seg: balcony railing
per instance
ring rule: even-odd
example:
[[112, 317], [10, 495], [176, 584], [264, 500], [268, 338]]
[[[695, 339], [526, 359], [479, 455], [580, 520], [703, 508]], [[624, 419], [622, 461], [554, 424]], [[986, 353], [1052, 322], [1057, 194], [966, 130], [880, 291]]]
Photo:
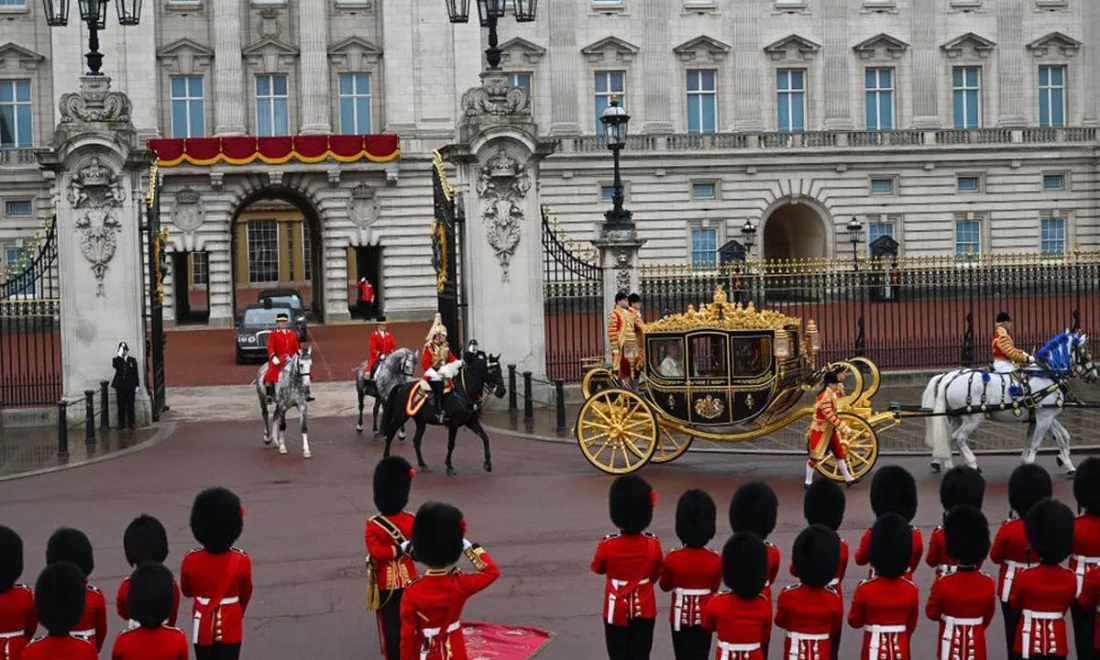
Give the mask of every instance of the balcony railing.
[[37, 161], [32, 149], [26, 148], [4, 148], [0, 150], [0, 166], [37, 166]]

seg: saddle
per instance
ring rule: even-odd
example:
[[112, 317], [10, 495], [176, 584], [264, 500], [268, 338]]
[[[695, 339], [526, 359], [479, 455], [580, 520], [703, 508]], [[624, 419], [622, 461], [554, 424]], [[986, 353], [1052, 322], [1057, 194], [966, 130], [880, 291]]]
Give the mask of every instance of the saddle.
[[[406, 416], [413, 417], [418, 414], [431, 395], [431, 391], [425, 392], [418, 386], [411, 387], [406, 402]], [[449, 380], [444, 383], [443, 394], [451, 393], [454, 389], [452, 381]]]

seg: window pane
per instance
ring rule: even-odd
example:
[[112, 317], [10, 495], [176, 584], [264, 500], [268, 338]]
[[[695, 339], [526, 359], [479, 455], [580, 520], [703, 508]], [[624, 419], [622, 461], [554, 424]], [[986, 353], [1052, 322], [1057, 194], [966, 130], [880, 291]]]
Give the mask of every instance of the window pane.
[[805, 122], [804, 93], [796, 93], [792, 95], [792, 119], [793, 125], [792, 127], [794, 131], [803, 131], [805, 128]]
[[789, 89], [789, 70], [779, 70], [778, 72], [777, 85], [778, 89], [783, 90]]
[[1039, 109], [1040, 125], [1044, 127], [1050, 126], [1051, 119], [1050, 94], [1049, 88], [1042, 88], [1039, 93]]
[[1060, 88], [1052, 89], [1051, 108], [1051, 125], [1058, 127], [1065, 125], [1064, 114], [1064, 90]]
[[971, 192], [979, 190], [979, 179], [976, 177], [958, 177], [958, 190], [962, 192]]
[[183, 76], [173, 76], [170, 78], [171, 94], [172, 98], [181, 98], [187, 96], [187, 79]]
[[1052, 71], [1052, 78], [1051, 83], [1057, 86], [1064, 86], [1065, 69], [1064, 65], [1058, 67], [1054, 67]]
[[283, 96], [287, 95], [287, 77], [284, 75], [276, 75], [273, 83], [274, 91], [275, 96]]
[[978, 91], [969, 91], [966, 93], [967, 117], [966, 128], [976, 128], [980, 126], [978, 111]]
[[892, 93], [888, 92], [881, 92], [879, 101], [880, 105], [879, 112], [880, 123], [879, 130], [889, 130], [893, 128], [892, 107]]
[[699, 183], [697, 184], [693, 184], [692, 193], [692, 197], [696, 199], [716, 199], [716, 185], [712, 183], [707, 183], [705, 184]]
[[596, 93], [608, 93], [608, 74], [605, 72], [597, 72], [595, 75], [595, 89]]
[[778, 127], [780, 131], [787, 131], [791, 130], [790, 110], [790, 92], [780, 92], [778, 95]]
[[353, 82], [350, 74], [339, 74], [339, 93], [342, 95], [348, 95], [352, 93], [352, 88]]
[[7, 201], [5, 204], [5, 212], [7, 216], [14, 217], [26, 217], [32, 215], [32, 204], [30, 200], [20, 200], [16, 201]]
[[186, 101], [171, 101], [172, 135], [175, 138], [187, 138], [187, 123], [188, 119], [187, 112], [187, 105]]
[[1043, 187], [1047, 190], [1062, 190], [1065, 186], [1065, 177], [1062, 175], [1045, 175], [1043, 178]]
[[31, 117], [33, 108], [29, 105], [16, 105], [17, 131], [17, 145], [27, 147], [33, 145], [32, 129], [32, 121]]
[[701, 97], [697, 94], [688, 94], [688, 129], [689, 133], [700, 133], [700, 114]]
[[256, 95], [270, 96], [271, 92], [271, 77], [266, 75], [262, 75], [256, 77]]
[[610, 185], [605, 186], [601, 186], [600, 194], [603, 201], [611, 201], [614, 195], [614, 186]]
[[190, 116], [189, 137], [195, 138], [200, 137], [204, 137], [205, 133], [204, 123], [204, 104], [200, 101], [192, 101], [190, 104]]
[[709, 133], [714, 133], [716, 130], [716, 97], [712, 94], [702, 98], [702, 132]]
[[865, 72], [865, 88], [870, 89], [877, 87], [877, 77], [875, 69], [867, 69]]
[[966, 70], [966, 82], [968, 87], [977, 87], [979, 84], [979, 75], [980, 69], [976, 67], [968, 67]]
[[275, 112], [274, 123], [275, 135], [289, 135], [289, 125], [288, 104], [286, 99], [275, 99], [274, 106]]
[[17, 102], [28, 103], [30, 102], [30, 82], [26, 80], [15, 81], [15, 94]]
[[356, 133], [354, 118], [354, 103], [352, 98], [340, 98], [340, 128], [342, 134], [349, 135]]
[[267, 100], [257, 100], [257, 134], [260, 136], [272, 136], [271, 113], [271, 101]]
[[191, 97], [203, 97], [203, 76], [190, 76], [188, 79], [188, 84]]
[[696, 91], [700, 89], [700, 72], [696, 71], [687, 71], [687, 87], [688, 91]]
[[953, 74], [952, 81], [953, 87], [958, 88], [963, 86], [963, 69], [960, 67], [955, 67], [953, 70]]
[[893, 192], [893, 179], [887, 178], [883, 178], [881, 179], [872, 179], [871, 184], [871, 192], [875, 194], [889, 194]]
[[611, 74], [610, 87], [610, 92], [622, 93], [625, 89], [624, 73], [620, 72], [615, 72]]
[[357, 113], [356, 132], [359, 134], [371, 134], [371, 110], [369, 97], [361, 97], [356, 100], [357, 108]]
[[13, 105], [0, 105], [0, 147], [12, 147], [16, 146], [15, 139], [15, 109]]

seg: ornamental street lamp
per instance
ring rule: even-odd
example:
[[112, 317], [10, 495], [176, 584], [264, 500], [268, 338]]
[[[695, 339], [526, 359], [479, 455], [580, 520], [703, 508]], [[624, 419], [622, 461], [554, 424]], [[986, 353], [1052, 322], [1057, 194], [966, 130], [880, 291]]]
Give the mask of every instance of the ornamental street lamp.
[[[89, 33], [88, 52], [85, 56], [90, 75], [96, 76], [101, 75], [103, 56], [99, 51], [98, 31], [106, 29], [107, 6], [110, 0], [78, 0], [80, 20], [85, 23]], [[51, 27], [63, 27], [67, 25], [69, 17], [70, 0], [42, 0], [47, 23]], [[118, 23], [123, 26], [135, 26], [139, 24], [142, 0], [115, 0]]]
[[858, 271], [858, 264], [859, 252], [858, 248], [862, 238], [863, 224], [854, 216], [847, 226], [849, 240], [852, 244], [853, 248], [853, 261]]
[[752, 251], [755, 244], [755, 237], [758, 230], [748, 218], [740, 231], [743, 238], [743, 241], [746, 252], [746, 259], [751, 258]]
[[605, 213], [604, 230], [633, 230], [632, 213], [623, 207], [624, 199], [620, 165], [620, 153], [626, 144], [627, 128], [630, 118], [624, 107], [620, 106], [617, 95], [612, 95], [608, 106], [601, 115], [600, 120], [605, 128], [605, 134], [608, 148], [612, 150], [614, 161], [614, 182], [613, 209]]
[[[487, 62], [491, 70], [499, 70], [501, 52], [498, 47], [498, 39], [497, 30], [498, 20], [505, 17], [508, 6], [512, 6], [515, 19], [518, 23], [533, 22], [536, 16], [537, 0], [476, 0], [480, 26], [489, 29], [488, 47], [485, 52]], [[445, 0], [450, 23], [467, 23], [469, 18], [471, 0]]]

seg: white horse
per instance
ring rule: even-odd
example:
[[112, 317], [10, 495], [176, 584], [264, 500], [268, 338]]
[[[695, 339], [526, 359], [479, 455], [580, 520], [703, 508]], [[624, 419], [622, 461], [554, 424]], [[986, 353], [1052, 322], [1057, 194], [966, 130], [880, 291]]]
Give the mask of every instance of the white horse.
[[298, 408], [302, 440], [303, 458], [312, 458], [308, 440], [308, 401], [312, 366], [311, 347], [301, 350], [286, 359], [277, 380], [274, 399], [275, 409], [269, 420], [268, 406], [263, 382], [263, 378], [269, 367], [269, 362], [265, 362], [259, 369], [255, 385], [261, 408], [264, 425], [263, 442], [269, 445], [274, 438], [279, 454], [287, 454], [285, 442], [286, 414], [292, 408]]
[[976, 458], [968, 443], [969, 438], [987, 417], [995, 421], [1017, 421], [1025, 414], [1032, 413], [1027, 441], [1022, 456], [1023, 463], [1034, 463], [1038, 449], [1048, 432], [1052, 434], [1059, 450], [1058, 462], [1071, 477], [1076, 472], [1070, 456], [1069, 433], [1057, 420], [1066, 398], [1066, 381], [1076, 376], [1089, 383], [1097, 381], [1100, 377], [1091, 355], [1085, 333], [1067, 331], [1055, 336], [1036, 353], [1036, 364], [1014, 373], [996, 373], [975, 369], [960, 369], [935, 376], [928, 384], [922, 398], [922, 407], [934, 413], [926, 419], [926, 443], [932, 450], [934, 468], [941, 465], [946, 469], [952, 468], [950, 440], [954, 442], [967, 465], [977, 469]]

